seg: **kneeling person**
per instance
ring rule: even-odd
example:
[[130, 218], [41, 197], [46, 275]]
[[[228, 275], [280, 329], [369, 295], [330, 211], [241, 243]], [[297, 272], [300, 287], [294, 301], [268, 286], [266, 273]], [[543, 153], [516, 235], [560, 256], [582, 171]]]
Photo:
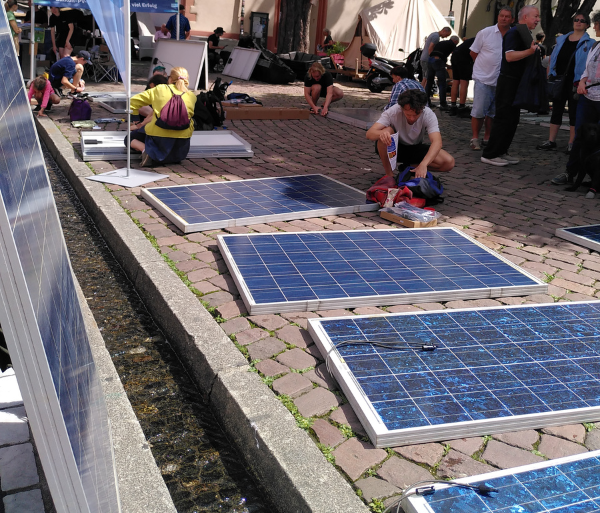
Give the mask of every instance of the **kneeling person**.
[[[388, 158], [387, 147], [391, 145], [393, 133], [398, 132], [398, 138], [397, 161], [416, 166], [414, 170], [416, 177], [424, 178], [428, 170], [444, 172], [454, 169], [455, 159], [442, 148], [442, 139], [439, 129], [437, 117], [427, 105], [428, 98], [426, 93], [415, 89], [406, 91], [398, 97], [398, 104], [383, 112], [381, 118], [367, 131], [366, 138], [376, 142], [377, 152], [381, 159], [386, 175], [391, 176], [395, 175]], [[425, 132], [429, 135], [430, 145], [423, 143]]]
[[[310, 107], [311, 112], [316, 114], [320, 112], [323, 117], [327, 115], [330, 104], [343, 98], [343, 91], [339, 88], [333, 85], [333, 78], [330, 72], [326, 72], [321, 62], [315, 62], [311, 65], [304, 83], [304, 95]], [[319, 97], [325, 98], [323, 106], [320, 110], [317, 106]]]
[[73, 93], [83, 92], [85, 84], [81, 77], [84, 70], [84, 65], [90, 62], [91, 58], [89, 51], [81, 50], [75, 57], [71, 56], [64, 57], [53, 64], [50, 69], [49, 74], [50, 81], [57, 95], [61, 96], [63, 87], [67, 88]]

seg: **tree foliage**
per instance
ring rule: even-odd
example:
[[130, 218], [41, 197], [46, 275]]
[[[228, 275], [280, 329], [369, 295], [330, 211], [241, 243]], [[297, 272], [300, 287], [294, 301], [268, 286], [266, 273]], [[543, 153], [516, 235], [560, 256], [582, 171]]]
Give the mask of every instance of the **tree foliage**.
[[547, 48], [552, 48], [558, 33], [564, 34], [573, 30], [573, 17], [576, 11], [580, 10], [584, 13], [589, 15], [597, 0], [559, 0], [554, 11], [552, 7], [552, 0], [540, 0], [539, 4], [542, 28], [546, 36], [545, 44]]
[[312, 5], [310, 0], [282, 0], [281, 7], [281, 14], [277, 47], [278, 53], [287, 53], [292, 51], [309, 52], [309, 35], [310, 13]]

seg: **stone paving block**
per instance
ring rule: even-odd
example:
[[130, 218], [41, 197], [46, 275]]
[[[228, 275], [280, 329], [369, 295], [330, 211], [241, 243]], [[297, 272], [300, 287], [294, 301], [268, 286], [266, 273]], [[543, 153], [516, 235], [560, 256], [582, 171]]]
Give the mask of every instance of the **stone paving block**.
[[350, 478], [353, 481], [357, 480], [367, 469], [382, 462], [388, 455], [385, 450], [375, 448], [369, 443], [361, 441], [354, 437], [349, 439], [333, 451], [336, 463]]
[[310, 354], [313, 357], [318, 360], [324, 360], [320, 351], [317, 346], [314, 344], [309, 346], [305, 349], [306, 353]]
[[382, 314], [386, 313], [385, 311], [379, 308], [375, 307], [362, 307], [354, 309], [353, 313], [356, 315], [371, 315]]
[[279, 355], [277, 359], [280, 363], [293, 369], [300, 370], [315, 366], [317, 363], [316, 359], [299, 348], [294, 348], [296, 349], [289, 350]]
[[361, 490], [363, 499], [368, 503], [369, 503], [375, 498], [379, 499], [393, 495], [401, 491], [399, 488], [384, 480], [373, 477], [367, 477], [367, 478], [356, 481], [355, 486]]
[[585, 445], [589, 451], [600, 450], [600, 429], [597, 427], [586, 434]]
[[257, 328], [253, 328], [239, 333], [236, 336], [236, 341], [241, 345], [245, 345], [250, 344], [262, 339], [269, 337], [269, 333], [261, 329]]
[[541, 441], [538, 447], [538, 451], [545, 456], [551, 459], [559, 458], [588, 452], [586, 447], [580, 445], [551, 435], [543, 434], [541, 438]]
[[469, 437], [471, 438], [466, 438], [451, 440], [442, 443], [449, 445], [453, 449], [457, 451], [470, 456], [481, 449], [484, 441], [483, 437]]
[[235, 295], [239, 295], [237, 287], [232, 277], [228, 274], [220, 274], [209, 279], [210, 282], [222, 289]]
[[428, 443], [424, 444], [420, 444], [397, 447], [393, 450], [403, 457], [414, 462], [428, 465], [432, 467], [441, 459], [444, 453], [444, 446], [438, 443]]
[[420, 309], [412, 305], [393, 305], [395, 306], [388, 307], [387, 310], [390, 314], [391, 313], [412, 312], [421, 311]]
[[4, 513], [44, 513], [45, 510], [42, 497], [41, 490], [39, 489], [35, 489], [23, 492], [20, 492], [5, 496], [3, 500], [4, 504]]
[[22, 443], [28, 441], [30, 437], [26, 412], [24, 406], [0, 410], [0, 446], [5, 445]]
[[314, 383], [318, 385], [333, 391], [334, 390], [338, 389], [337, 383], [331, 375], [327, 369], [325, 364], [319, 364], [316, 368], [305, 373], [304, 375]]
[[442, 310], [446, 307], [440, 303], [418, 303], [413, 306], [415, 306], [422, 310], [428, 311], [435, 310]]
[[320, 317], [333, 317], [350, 316], [354, 315], [353, 313], [348, 310], [342, 309], [337, 309], [335, 310], [325, 310], [319, 311], [317, 312]]
[[230, 302], [234, 299], [233, 295], [227, 292], [223, 291], [220, 291], [202, 296], [202, 301], [206, 302], [212, 307], [219, 307], [225, 304]]
[[571, 424], [573, 425], [568, 425], [544, 428], [542, 431], [543, 433], [555, 436], [566, 439], [570, 441], [580, 443], [584, 443], [586, 435], [585, 427], [581, 424]]
[[203, 280], [207, 280], [216, 276], [218, 276], [218, 272], [209, 267], [202, 268], [188, 273], [187, 278], [193, 283], [198, 282]]
[[5, 492], [34, 485], [38, 483], [39, 479], [32, 446], [30, 443], [9, 446], [0, 449], [0, 480], [1, 490]]
[[290, 369], [270, 359], [266, 359], [259, 362], [255, 365], [258, 370], [266, 376], [271, 377], [290, 372]]
[[533, 450], [533, 445], [539, 440], [539, 435], [537, 431], [533, 430], [525, 430], [523, 431], [511, 432], [492, 435], [494, 439], [512, 446], [518, 447], [529, 451]]
[[438, 477], [443, 479], [448, 478], [455, 478], [466, 477], [489, 472], [497, 470], [493, 467], [475, 460], [470, 457], [455, 450], [451, 450], [441, 461], [438, 467], [437, 472]]
[[225, 332], [228, 335], [236, 334], [245, 330], [249, 330], [250, 326], [249, 322], [244, 317], [238, 317], [226, 322], [221, 324], [221, 327]]
[[197, 260], [188, 260], [176, 263], [177, 269], [185, 273], [189, 273], [196, 270], [203, 268], [208, 268], [208, 263]]
[[295, 326], [288, 325], [276, 331], [276, 337], [284, 341], [297, 347], [303, 348], [307, 347], [313, 343], [313, 341], [310, 335], [306, 330], [299, 328]]
[[337, 423], [346, 425], [350, 427], [355, 433], [362, 436], [366, 436], [367, 434], [355, 413], [350, 404], [346, 403], [336, 410], [331, 413], [330, 418]]
[[218, 307], [217, 310], [218, 314], [225, 319], [229, 319], [248, 313], [242, 300], [236, 300], [224, 304]]
[[249, 317], [250, 321], [255, 324], [270, 331], [276, 330], [288, 324], [286, 320], [279, 316], [275, 315], [258, 315]]
[[272, 386], [274, 391], [279, 395], [284, 394], [289, 396], [295, 398], [313, 389], [313, 385], [311, 381], [302, 375], [297, 373], [292, 372], [274, 381]]
[[294, 400], [300, 414], [305, 417], [320, 416], [325, 414], [331, 410], [334, 407], [339, 405], [341, 401], [338, 397], [331, 392], [323, 388], [318, 387]]
[[23, 404], [23, 400], [21, 395], [13, 369], [9, 369], [0, 375], [0, 409], [18, 406]]
[[482, 455], [482, 459], [495, 466], [503, 469], [540, 462], [545, 460], [543, 458], [525, 450], [502, 443], [495, 440], [490, 440], [487, 445]]
[[317, 318], [320, 316], [314, 312], [296, 312], [294, 313], [284, 313], [280, 316], [291, 322], [298, 324], [302, 329], [308, 329], [308, 324], [307, 320], [311, 318]]
[[316, 419], [313, 423], [311, 427], [318, 439], [320, 443], [331, 447], [335, 447], [345, 440], [345, 438], [337, 428], [324, 419]]
[[420, 481], [429, 480], [433, 479], [432, 474], [421, 466], [398, 457], [390, 457], [381, 467], [377, 472], [384, 480], [399, 488], [404, 489], [413, 484]]
[[247, 346], [251, 360], [261, 360], [272, 357], [272, 356], [285, 350], [286, 347], [284, 343], [275, 338], [267, 338], [254, 343]]

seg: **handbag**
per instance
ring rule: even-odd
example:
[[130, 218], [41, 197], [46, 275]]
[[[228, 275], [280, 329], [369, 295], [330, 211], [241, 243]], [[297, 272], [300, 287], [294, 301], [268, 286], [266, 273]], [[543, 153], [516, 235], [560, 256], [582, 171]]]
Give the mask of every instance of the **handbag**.
[[72, 102], [68, 112], [70, 121], [89, 120], [91, 119], [92, 110], [90, 105], [87, 99], [83, 99], [75, 98]]
[[[547, 81], [547, 91], [549, 101], [554, 101], [560, 99], [563, 94], [565, 90], [567, 74], [561, 75], [552, 75], [548, 76]], [[574, 57], [576, 52], [574, 52], [571, 56], [567, 64], [566, 69], [569, 70]]]

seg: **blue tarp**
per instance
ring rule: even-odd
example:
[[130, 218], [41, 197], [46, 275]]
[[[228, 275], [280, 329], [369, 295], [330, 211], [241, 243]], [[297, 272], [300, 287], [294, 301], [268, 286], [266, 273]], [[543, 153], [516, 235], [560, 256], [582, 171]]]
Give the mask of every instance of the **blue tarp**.
[[[171, 0], [160, 0], [146, 1], [130, 0], [130, 8], [131, 12], [140, 12], [159, 13], [178, 12], [178, 2], [174, 2]], [[85, 0], [33, 0], [36, 5], [64, 8], [74, 8], [92, 10], [89, 5], [89, 2]]]

